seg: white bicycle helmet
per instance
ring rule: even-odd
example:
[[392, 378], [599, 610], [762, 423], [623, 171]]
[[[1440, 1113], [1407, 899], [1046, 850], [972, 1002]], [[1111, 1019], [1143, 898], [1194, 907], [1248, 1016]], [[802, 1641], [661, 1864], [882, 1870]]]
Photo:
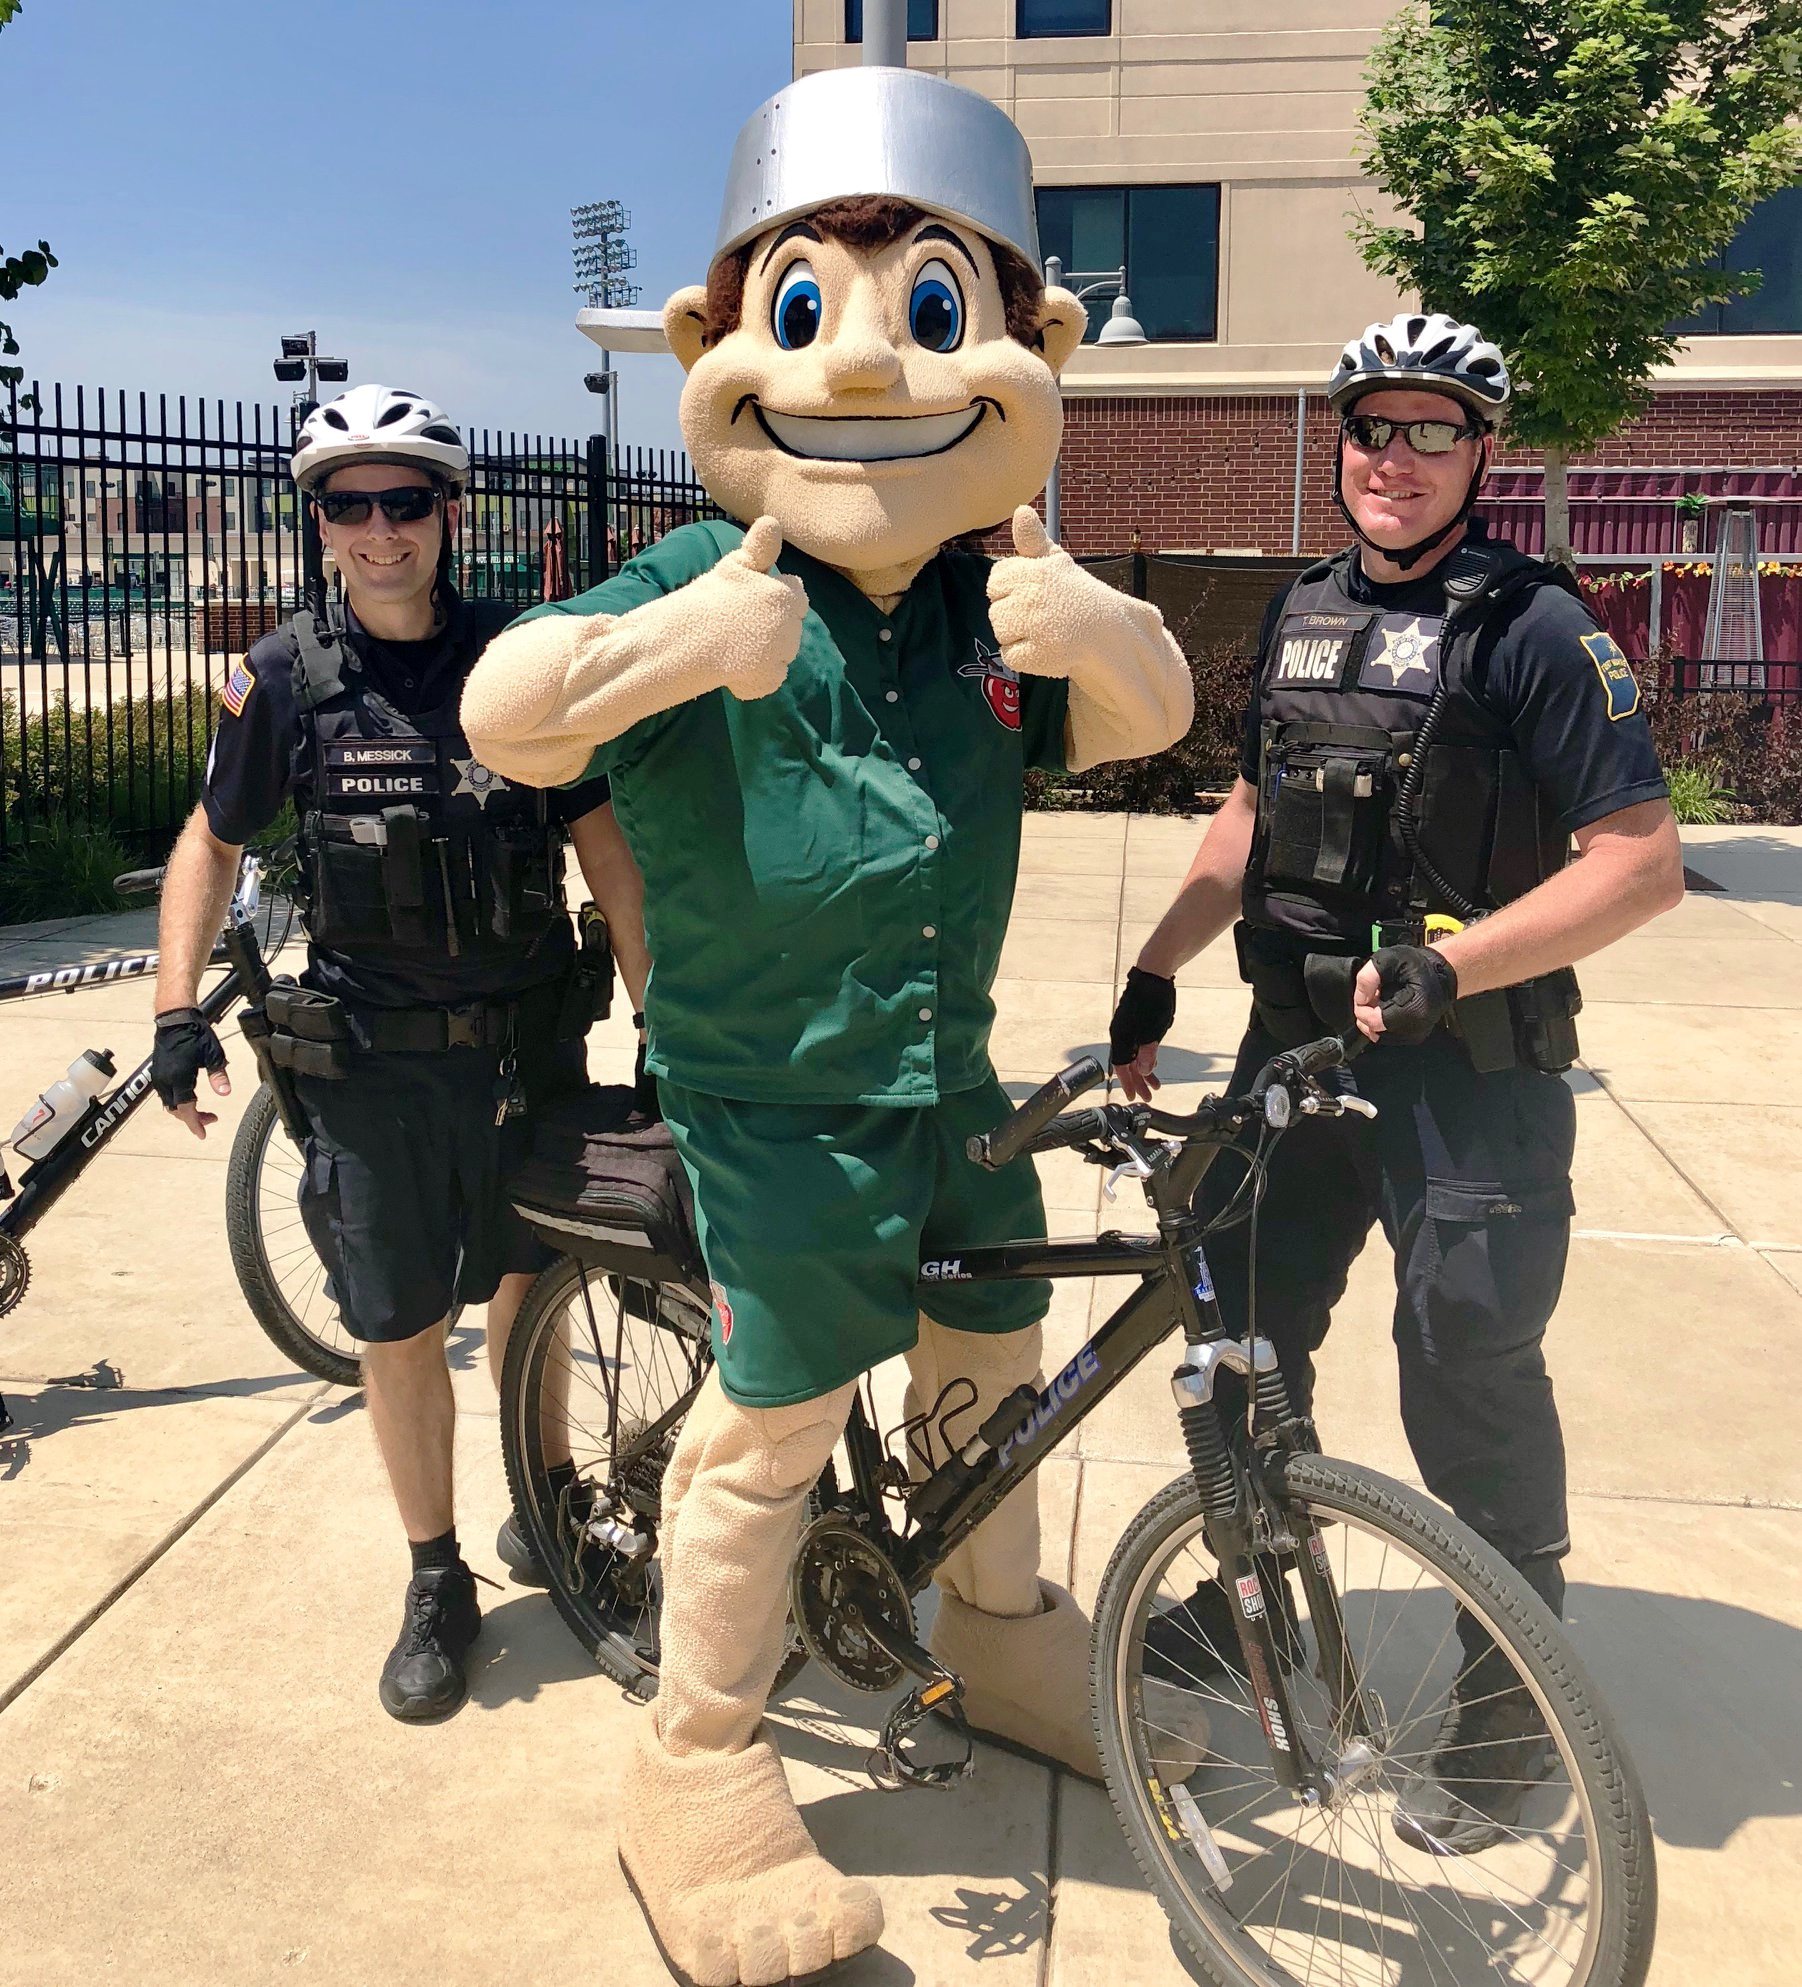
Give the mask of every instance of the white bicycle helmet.
[[460, 494], [468, 480], [471, 459], [458, 431], [436, 404], [416, 393], [372, 383], [356, 386], [315, 409], [302, 424], [290, 466], [294, 480], [303, 491], [312, 491], [332, 469], [351, 463], [396, 463], [424, 469], [447, 485], [452, 495]]
[[1457, 399], [1488, 424], [1508, 405], [1512, 389], [1502, 353], [1472, 324], [1461, 324], [1445, 313], [1404, 313], [1385, 323], [1372, 323], [1357, 339], [1346, 344], [1326, 388], [1334, 412], [1342, 414], [1364, 393], [1386, 387], [1442, 392]]

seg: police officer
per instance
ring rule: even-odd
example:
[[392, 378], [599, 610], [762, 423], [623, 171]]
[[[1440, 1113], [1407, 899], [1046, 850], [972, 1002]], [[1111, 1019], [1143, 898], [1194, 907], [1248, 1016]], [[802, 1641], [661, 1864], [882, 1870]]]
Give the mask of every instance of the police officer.
[[[1299, 1399], [1309, 1399], [1315, 1351], [1371, 1225], [1380, 1222], [1395, 1259], [1402, 1416], [1423, 1480], [1560, 1611], [1567, 1532], [1564, 1447], [1541, 1344], [1562, 1283], [1572, 1208], [1573, 1098], [1560, 1076], [1577, 1055], [1574, 963], [1678, 903], [1684, 887], [1678, 837], [1631, 670], [1563, 573], [1490, 538], [1471, 514], [1511, 385], [1500, 353], [1474, 326], [1409, 312], [1347, 344], [1326, 390], [1340, 421], [1334, 495], [1358, 543], [1301, 574], [1265, 615], [1237, 782], [1206, 834], [1178, 896], [1140, 952], [1112, 1023], [1111, 1056], [1128, 1097], [1148, 1099], [1175, 1010], [1175, 974], [1231, 923], [1254, 1007], [1229, 1088], [1240, 1088], [1277, 1048], [1354, 1024], [1375, 1047], [1355, 1065], [1355, 1084], [1380, 1114], [1318, 1122], [1276, 1148], [1262, 1210], [1257, 1314]], [[1466, 1656], [1423, 1792], [1397, 1811], [1397, 1833], [1442, 1855], [1478, 1849], [1517, 1818], [1527, 1783], [1549, 1765], [1545, 1737], [1526, 1695], [1494, 1674], [1494, 1646], [1465, 1621]], [[1153, 1625], [1149, 1662], [1176, 1677], [1219, 1664], [1235, 1644], [1224, 1594], [1211, 1583]], [[1243, 1325], [1247, 1292], [1246, 1230], [1210, 1242], [1210, 1259], [1225, 1315]], [[1209, 1178], [1214, 1206], [1238, 1183], [1225, 1162]]]
[[[563, 894], [563, 849], [572, 843], [637, 1006], [646, 974], [639, 879], [599, 778], [550, 796], [515, 786], [479, 763], [458, 726], [462, 685], [484, 646], [514, 614], [505, 603], [461, 600], [450, 580], [450, 549], [470, 460], [456, 428], [423, 397], [370, 383], [315, 410], [301, 428], [291, 471], [311, 500], [346, 599], [322, 617], [307, 611], [256, 644], [227, 680], [202, 797], [171, 858], [164, 886], [153, 1079], [166, 1107], [201, 1138], [214, 1118], [195, 1103], [199, 1069], [226, 1095], [223, 1051], [194, 1002], [245, 843], [270, 825], [291, 796], [300, 818], [300, 890], [310, 946], [301, 988], [271, 992], [272, 1055], [290, 1069], [310, 1123], [301, 1209], [348, 1329], [361, 1341], [365, 1398], [414, 1559], [402, 1632], [381, 1674], [380, 1700], [399, 1719], [447, 1716], [465, 1696], [464, 1657], [479, 1628], [473, 1578], [458, 1549], [452, 1507], [453, 1404], [443, 1340], [453, 1305], [488, 1300], [488, 1357], [498, 1382], [508, 1329], [544, 1254], [500, 1190], [537, 1103], [583, 1086], [593, 977], [581, 971]], [[510, 1517], [498, 1549], [524, 1578], [536, 1572]]]

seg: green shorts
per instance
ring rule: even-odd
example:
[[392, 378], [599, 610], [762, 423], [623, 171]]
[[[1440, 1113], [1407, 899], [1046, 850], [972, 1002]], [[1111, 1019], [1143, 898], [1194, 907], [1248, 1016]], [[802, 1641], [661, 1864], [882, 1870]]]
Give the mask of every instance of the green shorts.
[[[1026, 1158], [992, 1174], [966, 1159], [966, 1138], [997, 1126], [1014, 1107], [994, 1077], [929, 1107], [788, 1105], [730, 1100], [659, 1081], [663, 1111], [694, 1189], [699, 1237], [714, 1291], [713, 1344], [725, 1392], [743, 1405], [778, 1406], [818, 1398], [916, 1343], [921, 1262], [976, 1246], [1045, 1237], [1045, 1213], [1036, 1171]], [[957, 1331], [1000, 1333], [1023, 1329], [1044, 1318], [1052, 1291], [1047, 1279], [930, 1285], [933, 1320]]]

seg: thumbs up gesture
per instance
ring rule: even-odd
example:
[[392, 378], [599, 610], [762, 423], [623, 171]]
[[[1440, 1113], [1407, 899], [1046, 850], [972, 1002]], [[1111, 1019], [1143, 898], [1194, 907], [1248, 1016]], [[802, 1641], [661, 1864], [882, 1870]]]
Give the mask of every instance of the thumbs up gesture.
[[1031, 506], [1021, 506], [1013, 515], [1011, 530], [1016, 555], [996, 561], [987, 580], [992, 628], [1004, 661], [1016, 674], [1068, 678], [1086, 662], [1105, 653], [1119, 618], [1122, 595], [1085, 571], [1049, 537], [1042, 520]]
[[671, 599], [699, 624], [712, 656], [717, 677], [732, 694], [747, 702], [779, 690], [799, 649], [808, 600], [801, 579], [772, 570], [784, 544], [781, 529], [773, 517], [763, 516], [752, 522], [741, 545]]

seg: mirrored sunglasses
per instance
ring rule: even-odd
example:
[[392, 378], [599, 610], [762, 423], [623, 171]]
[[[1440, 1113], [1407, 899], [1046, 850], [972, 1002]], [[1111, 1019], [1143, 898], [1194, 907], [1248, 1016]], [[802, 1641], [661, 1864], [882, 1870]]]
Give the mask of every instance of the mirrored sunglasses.
[[1388, 418], [1353, 413], [1344, 419], [1343, 432], [1358, 448], [1380, 453], [1399, 432], [1412, 450], [1422, 455], [1442, 455], [1451, 452], [1460, 440], [1480, 437], [1485, 431], [1477, 424], [1430, 419], [1399, 423]]

